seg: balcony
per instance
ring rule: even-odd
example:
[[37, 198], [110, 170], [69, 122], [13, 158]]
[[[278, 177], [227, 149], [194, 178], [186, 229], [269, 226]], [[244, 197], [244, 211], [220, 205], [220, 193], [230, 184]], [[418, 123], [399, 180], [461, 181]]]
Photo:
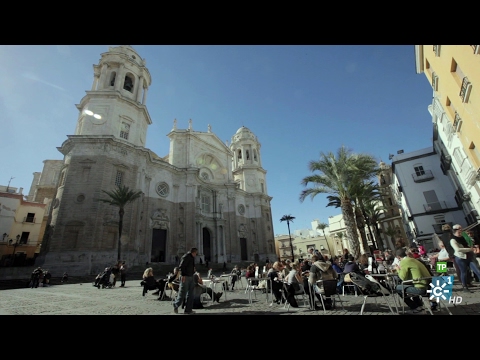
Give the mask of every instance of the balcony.
[[36, 218], [35, 217], [31, 217], [27, 216], [28, 217], [24, 217], [23, 222], [26, 223], [35, 223]]
[[459, 132], [461, 128], [462, 122], [462, 120], [460, 116], [456, 111], [455, 113], [454, 121], [453, 125], [453, 129], [454, 127], [455, 132]]
[[417, 173], [412, 173], [412, 177], [414, 181], [415, 182], [417, 183], [429, 181], [433, 179], [435, 179], [431, 170], [425, 170], [423, 174], [418, 175]]
[[435, 202], [424, 204], [423, 205], [425, 212], [429, 213], [430, 212], [434, 212], [439, 211], [443, 209], [447, 209], [447, 206], [445, 201], [438, 201], [440, 202]]
[[471, 90], [472, 86], [470, 82], [466, 76], [463, 79], [461, 89], [459, 95], [462, 99], [462, 102], [468, 102], [468, 100]]

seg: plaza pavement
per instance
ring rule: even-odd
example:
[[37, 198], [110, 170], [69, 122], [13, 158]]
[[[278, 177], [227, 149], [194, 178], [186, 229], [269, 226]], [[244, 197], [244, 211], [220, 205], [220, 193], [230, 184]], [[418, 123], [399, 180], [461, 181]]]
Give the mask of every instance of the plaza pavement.
[[[0, 315], [170, 315], [177, 316], [183, 315], [180, 307], [178, 315], [174, 315], [172, 306], [168, 296], [162, 301], [158, 301], [156, 295], [151, 295], [151, 291], [143, 297], [139, 279], [126, 281], [126, 287], [117, 287], [109, 289], [98, 289], [90, 283], [63, 284], [46, 287], [13, 289], [0, 291]], [[283, 305], [270, 304], [263, 293], [256, 291], [256, 300], [253, 296], [253, 304], [249, 305], [248, 296], [243, 288], [225, 292], [219, 303], [208, 301], [204, 304], [204, 309], [195, 310], [197, 315], [324, 315], [323, 310], [313, 311], [305, 307], [285, 309]], [[454, 295], [463, 297], [462, 303], [454, 306], [450, 303], [449, 308], [454, 315], [480, 315], [480, 287], [478, 283], [471, 294], [460, 292], [460, 285], [454, 285]], [[359, 315], [363, 299], [361, 296], [348, 295], [340, 297], [343, 303], [345, 312], [337, 301], [336, 310], [327, 310], [326, 315]], [[378, 307], [373, 298], [369, 298], [365, 308], [364, 315], [391, 315], [388, 307], [377, 298]], [[435, 315], [447, 315], [444, 309], [442, 312], [435, 312]], [[304, 304], [299, 302], [300, 307]]]

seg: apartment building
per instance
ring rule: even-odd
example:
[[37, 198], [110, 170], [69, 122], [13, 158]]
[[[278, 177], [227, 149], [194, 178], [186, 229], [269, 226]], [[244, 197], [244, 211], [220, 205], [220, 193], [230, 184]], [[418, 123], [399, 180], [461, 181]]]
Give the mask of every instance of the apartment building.
[[432, 104], [427, 107], [432, 117], [434, 146], [440, 157], [440, 164], [443, 175], [449, 178], [455, 190], [454, 198], [457, 205], [462, 208], [464, 215], [459, 221], [462, 225], [467, 225], [477, 222], [480, 209], [480, 152], [478, 146], [480, 146], [480, 45], [415, 45], [415, 54], [416, 70], [418, 74], [423, 73], [432, 86], [433, 94]]

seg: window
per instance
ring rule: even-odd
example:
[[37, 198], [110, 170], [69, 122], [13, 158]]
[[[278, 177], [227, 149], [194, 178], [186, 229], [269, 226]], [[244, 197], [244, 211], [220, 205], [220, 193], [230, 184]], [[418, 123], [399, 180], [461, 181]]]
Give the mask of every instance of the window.
[[436, 57], [439, 57], [440, 55], [440, 49], [441, 45], [433, 45], [433, 50], [435, 54]]
[[205, 213], [209, 213], [210, 211], [210, 197], [205, 195], [202, 195], [202, 209]]
[[417, 166], [414, 166], [414, 170], [417, 176], [425, 175], [425, 172], [423, 166], [419, 166], [421, 165]]
[[208, 173], [204, 172], [202, 172], [201, 175], [202, 179], [206, 181], [210, 180], [209, 179], [209, 177]]
[[25, 222], [34, 223], [35, 221], [35, 213], [27, 213], [27, 215], [25, 219]]
[[454, 123], [453, 122], [453, 127], [456, 132], [460, 132], [460, 131], [462, 124], [462, 120], [457, 112], [455, 112]]
[[257, 161], [257, 151], [254, 149], [253, 151], [254, 161]]
[[120, 137], [126, 140], [128, 140], [129, 134], [130, 125], [126, 123], [122, 123], [122, 125], [120, 133]]
[[168, 196], [169, 192], [169, 185], [164, 182], [162, 182], [157, 184], [156, 189], [157, 194], [163, 197], [164, 197]]
[[130, 92], [133, 92], [133, 80], [131, 76], [127, 75], [126, 77], [125, 75], [124, 85], [124, 89]]
[[110, 86], [114, 86], [115, 84], [116, 72], [112, 72], [111, 75]]
[[238, 210], [239, 214], [243, 215], [245, 212], [245, 206], [242, 204], [241, 203], [238, 207]]
[[117, 171], [115, 179], [115, 185], [118, 186], [122, 185], [123, 181], [123, 179], [124, 173], [120, 171]]
[[451, 69], [450, 70], [452, 75], [459, 86], [461, 85], [462, 81], [465, 76], [457, 63], [454, 58], [452, 58], [451, 67]]
[[240, 148], [238, 151], [238, 158], [239, 160], [242, 159], [242, 153]]

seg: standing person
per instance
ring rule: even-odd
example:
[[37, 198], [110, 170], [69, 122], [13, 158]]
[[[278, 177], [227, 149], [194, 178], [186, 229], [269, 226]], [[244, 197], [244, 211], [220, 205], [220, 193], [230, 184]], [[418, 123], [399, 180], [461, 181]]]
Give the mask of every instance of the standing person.
[[192, 314], [196, 313], [192, 310], [193, 306], [194, 295], [195, 285], [193, 276], [195, 272], [195, 258], [198, 252], [198, 248], [192, 247], [190, 251], [183, 255], [180, 261], [180, 265], [179, 266], [181, 274], [181, 277], [179, 289], [177, 296], [173, 304], [174, 309], [174, 313], [178, 314], [178, 307], [180, 307], [186, 298], [186, 305], [184, 313], [187, 314]]
[[30, 286], [32, 288], [37, 288], [39, 284], [41, 274], [43, 273], [41, 267], [38, 267], [32, 272]]
[[231, 277], [231, 283], [232, 291], [234, 290], [235, 282], [240, 278], [241, 274], [240, 270], [239, 270], [237, 265], [235, 265], [231, 272], [231, 274], [234, 274]]
[[471, 292], [468, 288], [468, 271], [471, 269], [480, 279], [480, 270], [478, 269], [476, 259], [474, 259], [473, 247], [470, 247], [467, 241], [462, 234], [462, 229], [461, 225], [457, 224], [453, 226], [453, 233], [451, 241], [450, 239], [450, 244], [454, 250], [454, 258], [460, 270], [461, 280], [460, 278], [464, 292]]
[[112, 287], [115, 287], [117, 278], [118, 278], [120, 270], [120, 264], [118, 261], [112, 268], [112, 273], [114, 276], [112, 284]]
[[125, 261], [123, 261], [121, 265], [119, 270], [120, 272], [120, 277], [121, 283], [120, 287], [124, 287], [125, 285], [126, 279], [127, 267]]
[[43, 286], [45, 287], [49, 286], [51, 277], [51, 273], [47, 270], [44, 271]]
[[64, 283], [64, 282], [68, 282], [68, 274], [69, 273], [65, 272], [64, 271], [61, 282]]

